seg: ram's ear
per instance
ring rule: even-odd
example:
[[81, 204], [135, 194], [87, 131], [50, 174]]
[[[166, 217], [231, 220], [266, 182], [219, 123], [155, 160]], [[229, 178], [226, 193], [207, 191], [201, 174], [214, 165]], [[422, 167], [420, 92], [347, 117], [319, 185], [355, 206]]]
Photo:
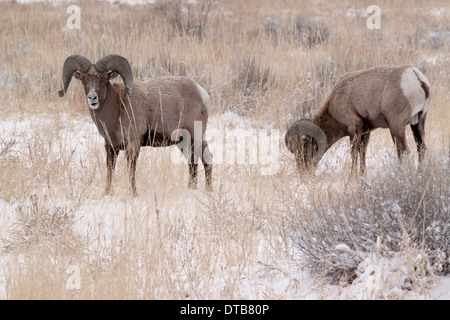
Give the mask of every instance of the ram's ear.
[[119, 75], [119, 73], [113, 70], [112, 70], [108, 72], [108, 79], [111, 80], [115, 78]]
[[73, 73], [73, 77], [78, 80], [81, 80], [81, 75], [79, 71], [74, 71]]

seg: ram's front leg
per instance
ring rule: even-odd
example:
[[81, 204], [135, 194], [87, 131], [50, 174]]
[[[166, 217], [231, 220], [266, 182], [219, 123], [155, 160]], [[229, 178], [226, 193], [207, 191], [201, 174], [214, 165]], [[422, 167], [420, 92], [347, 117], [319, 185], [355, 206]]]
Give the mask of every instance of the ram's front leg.
[[105, 144], [106, 156], [107, 173], [105, 194], [109, 196], [112, 192], [112, 176], [115, 168], [116, 162], [117, 157], [119, 153], [119, 149], [113, 147], [108, 144]]
[[367, 147], [369, 142], [370, 136], [370, 131], [366, 131], [362, 133], [360, 147], [359, 153], [360, 159], [360, 175], [362, 176], [366, 175], [366, 157]]
[[351, 176], [352, 178], [356, 178], [358, 170], [358, 158], [360, 154], [361, 140], [361, 136], [358, 134], [352, 139], [351, 144]]
[[[351, 145], [351, 157], [352, 161], [351, 170], [351, 177], [356, 178], [358, 171], [358, 158], [362, 153], [362, 146], [364, 146], [362, 135], [363, 122], [362, 119], [359, 119], [354, 121], [355, 124], [352, 125], [347, 128], [350, 139]], [[361, 162], [361, 171], [365, 170], [364, 165]], [[361, 159], [364, 160], [366, 159]]]
[[139, 156], [140, 148], [138, 147], [129, 147], [126, 152], [127, 161], [129, 174], [129, 179], [131, 187], [131, 192], [133, 197], [137, 197], [136, 186], [136, 179], [135, 177], [137, 160]]

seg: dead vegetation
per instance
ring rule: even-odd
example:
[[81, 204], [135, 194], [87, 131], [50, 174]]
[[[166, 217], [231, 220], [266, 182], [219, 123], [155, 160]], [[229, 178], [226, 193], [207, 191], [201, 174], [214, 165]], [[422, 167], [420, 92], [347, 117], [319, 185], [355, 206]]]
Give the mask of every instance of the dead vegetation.
[[[390, 298], [431, 297], [439, 275], [448, 272], [448, 113], [448, 39], [439, 27], [448, 21], [448, 2], [439, 0], [411, 2], [406, 9], [403, 2], [380, 1], [383, 12], [382, 30], [367, 30], [363, 13], [367, 7], [353, 1], [333, 2], [238, 0], [232, 1], [159, 1], [144, 6], [97, 2], [95, 10], [82, 10], [81, 30], [67, 30], [66, 4], [1, 2], [0, 55], [0, 113], [0, 236], [3, 252], [0, 256], [0, 297], [8, 299], [256, 299], [342, 298], [344, 289], [329, 288], [329, 278], [347, 288], [368, 288], [366, 280], [381, 282], [371, 294], [349, 293], [344, 298]], [[285, 130], [294, 120], [312, 115], [343, 73], [385, 64], [416, 64], [433, 84], [432, 105], [427, 120], [429, 154], [426, 169], [418, 172], [414, 163], [385, 162], [381, 152], [395, 152], [387, 130], [372, 136], [368, 149], [368, 178], [344, 185], [340, 177], [348, 175], [350, 160], [344, 156], [347, 140], [329, 150], [315, 176], [298, 176], [292, 156], [281, 146], [280, 168], [275, 176], [261, 176], [258, 165], [216, 165], [212, 194], [187, 190], [187, 167], [169, 162], [170, 150], [142, 152], [138, 165], [137, 187], [143, 193], [136, 199], [126, 196], [128, 183], [123, 157], [119, 157], [115, 177], [117, 191], [111, 196], [101, 196], [106, 176], [102, 144], [95, 127], [90, 127], [81, 85], [74, 83], [63, 103], [57, 97], [64, 59], [75, 52], [96, 60], [111, 52], [127, 57], [137, 80], [169, 75], [189, 75], [209, 92], [214, 106], [209, 127], [226, 128], [236, 118], [239, 126]], [[303, 270], [314, 271], [318, 281], [313, 294], [305, 288]], [[73, 270], [80, 270], [80, 290], [66, 286]]]

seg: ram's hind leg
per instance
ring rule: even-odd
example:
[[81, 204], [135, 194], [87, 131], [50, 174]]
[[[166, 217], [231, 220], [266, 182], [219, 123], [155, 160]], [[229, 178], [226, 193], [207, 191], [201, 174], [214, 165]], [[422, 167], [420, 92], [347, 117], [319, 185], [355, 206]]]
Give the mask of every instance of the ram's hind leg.
[[188, 188], [191, 189], [197, 189], [197, 178], [198, 164], [193, 163], [189, 163], [189, 177]]
[[367, 147], [369, 142], [370, 136], [370, 131], [366, 131], [365, 133], [364, 131], [361, 137], [359, 154], [360, 156], [360, 175], [365, 175], [367, 171], [366, 170], [366, 157]]
[[408, 150], [406, 141], [405, 128], [404, 126], [389, 126], [389, 127], [391, 134], [392, 139], [397, 149], [398, 155], [400, 162], [402, 159], [402, 157]]
[[195, 151], [194, 144], [193, 142], [191, 145], [191, 151], [188, 159], [189, 173], [189, 177], [188, 188], [191, 189], [197, 189], [197, 182], [198, 162], [198, 155]]
[[212, 157], [207, 143], [203, 141], [201, 150], [195, 150], [194, 146], [191, 147], [191, 151], [190, 156], [188, 159], [189, 173], [189, 180], [188, 187], [191, 189], [197, 189], [198, 171], [198, 163], [201, 158], [205, 170], [206, 190], [211, 192], [212, 188]]
[[205, 171], [206, 189], [208, 191], [212, 191], [212, 156], [208, 146], [207, 142], [203, 142], [202, 147], [202, 160]]
[[424, 114], [420, 114], [418, 123], [414, 125], [412, 123], [410, 126], [416, 143], [418, 154], [419, 162], [420, 164], [423, 160], [424, 155], [426, 150], [426, 146], [424, 141], [425, 135], [425, 131], [424, 127], [425, 125], [426, 113]]

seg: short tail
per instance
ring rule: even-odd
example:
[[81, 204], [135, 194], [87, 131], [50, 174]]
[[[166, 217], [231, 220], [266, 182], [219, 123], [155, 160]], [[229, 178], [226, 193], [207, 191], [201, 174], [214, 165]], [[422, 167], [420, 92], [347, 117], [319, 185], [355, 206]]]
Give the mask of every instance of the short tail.
[[204, 104], [208, 111], [211, 111], [212, 105], [210, 97], [208, 93], [203, 87], [196, 83], [198, 88], [199, 93], [202, 99], [203, 104]]
[[412, 71], [413, 70], [423, 89], [425, 93], [425, 97], [427, 101], [430, 97], [430, 85], [428, 80], [422, 72], [416, 68], [412, 67]]

